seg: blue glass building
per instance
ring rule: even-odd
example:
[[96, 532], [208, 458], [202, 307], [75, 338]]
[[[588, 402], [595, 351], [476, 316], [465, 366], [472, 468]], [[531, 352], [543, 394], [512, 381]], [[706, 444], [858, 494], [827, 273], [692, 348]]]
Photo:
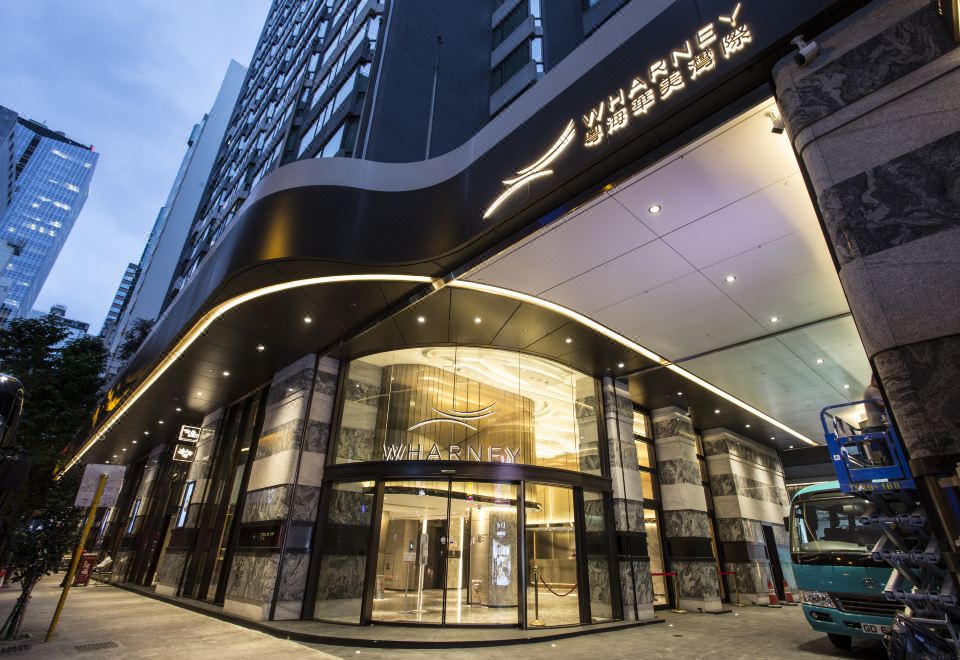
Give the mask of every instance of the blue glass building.
[[98, 156], [91, 147], [75, 142], [37, 122], [19, 118], [14, 129], [15, 184], [12, 200], [0, 224], [3, 239], [20, 247], [19, 254], [12, 258], [3, 275], [9, 285], [0, 310], [0, 323], [29, 313], [87, 198], [89, 186]]

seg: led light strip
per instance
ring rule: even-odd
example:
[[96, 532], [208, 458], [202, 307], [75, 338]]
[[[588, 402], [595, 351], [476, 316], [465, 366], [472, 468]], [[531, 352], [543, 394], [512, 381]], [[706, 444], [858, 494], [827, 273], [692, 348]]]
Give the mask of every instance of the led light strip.
[[315, 285], [362, 282], [394, 282], [433, 283], [434, 279], [426, 276], [379, 274], [358, 274], [309, 278], [280, 283], [253, 290], [230, 299], [218, 305], [204, 315], [200, 319], [151, 372], [148, 376], [116, 410], [113, 414], [82, 446], [70, 460], [56, 475], [57, 480], [75, 465], [110, 429], [133, 405], [212, 324], [225, 313], [249, 301], [282, 291]]
[[560, 314], [583, 325], [633, 351], [650, 359], [688, 380], [719, 396], [810, 445], [817, 446], [816, 442], [730, 394], [624, 336], [581, 314], [558, 304], [526, 294], [495, 286], [470, 281], [457, 280], [447, 283], [448, 286], [484, 292], [525, 302]]
[[661, 365], [688, 380], [719, 396], [810, 445], [818, 445], [814, 441], [766, 414], [639, 344], [584, 315], [558, 304], [527, 294], [500, 287], [464, 280], [454, 280], [447, 283], [427, 276], [379, 274], [360, 274], [309, 278], [270, 285], [239, 295], [220, 304], [205, 314], [175, 346], [113, 414], [83, 445], [64, 467], [56, 475], [57, 480], [75, 465], [116, 423], [134, 404], [217, 319], [227, 312], [247, 302], [278, 292], [315, 285], [362, 282], [405, 282], [429, 284], [438, 290], [445, 286], [473, 290], [516, 300], [555, 312], [580, 324]]

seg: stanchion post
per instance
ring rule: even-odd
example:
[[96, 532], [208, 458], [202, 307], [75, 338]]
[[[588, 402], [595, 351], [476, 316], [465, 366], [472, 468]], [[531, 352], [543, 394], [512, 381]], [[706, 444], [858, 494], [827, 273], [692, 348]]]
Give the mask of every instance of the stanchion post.
[[107, 474], [101, 474], [85, 523], [66, 578], [65, 584], [44, 641], [49, 642], [52, 637], [57, 625], [69, 591], [72, 585], [78, 565], [97, 511], [101, 497], [108, 480]]
[[530, 625], [537, 626], [543, 626], [544, 622], [539, 617], [539, 568], [536, 564], [533, 568], [534, 578], [534, 593], [535, 617]]
[[673, 577], [673, 579], [675, 608], [670, 611], [677, 613], [686, 613], [688, 612], [680, 607], [679, 594], [679, 577], [678, 572], [675, 571], [666, 575]]

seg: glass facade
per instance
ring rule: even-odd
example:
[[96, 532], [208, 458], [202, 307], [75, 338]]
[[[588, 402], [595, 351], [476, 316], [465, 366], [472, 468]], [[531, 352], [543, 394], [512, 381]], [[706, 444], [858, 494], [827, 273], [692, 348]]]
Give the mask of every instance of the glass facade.
[[373, 355], [350, 362], [345, 385], [343, 412], [335, 456], [335, 463], [413, 460], [428, 460], [513, 463], [600, 474], [595, 380], [560, 364], [532, 356], [498, 349], [465, 347], [435, 347], [397, 350]]
[[43, 126], [21, 121], [14, 127], [14, 156], [16, 164], [16, 190], [11, 203], [2, 219], [2, 240], [19, 247], [19, 254], [12, 258], [3, 275], [9, 282], [0, 316], [2, 321], [29, 313], [86, 200], [90, 182], [99, 155], [90, 148], [47, 135], [51, 132]]

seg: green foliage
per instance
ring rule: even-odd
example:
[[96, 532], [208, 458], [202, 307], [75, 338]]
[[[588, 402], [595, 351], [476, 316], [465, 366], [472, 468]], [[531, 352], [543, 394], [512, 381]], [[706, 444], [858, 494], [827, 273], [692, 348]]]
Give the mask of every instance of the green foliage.
[[129, 359], [137, 350], [149, 334], [155, 325], [155, 321], [150, 319], [136, 318], [124, 334], [123, 342], [119, 345], [118, 356], [120, 360], [125, 361]]
[[46, 491], [46, 498], [37, 515], [18, 527], [12, 537], [8, 563], [12, 570], [12, 579], [31, 586], [42, 577], [58, 569], [62, 556], [75, 548], [80, 530], [80, 523], [87, 510], [73, 505], [82, 474], [81, 470], [72, 470], [59, 481], [50, 483]]

